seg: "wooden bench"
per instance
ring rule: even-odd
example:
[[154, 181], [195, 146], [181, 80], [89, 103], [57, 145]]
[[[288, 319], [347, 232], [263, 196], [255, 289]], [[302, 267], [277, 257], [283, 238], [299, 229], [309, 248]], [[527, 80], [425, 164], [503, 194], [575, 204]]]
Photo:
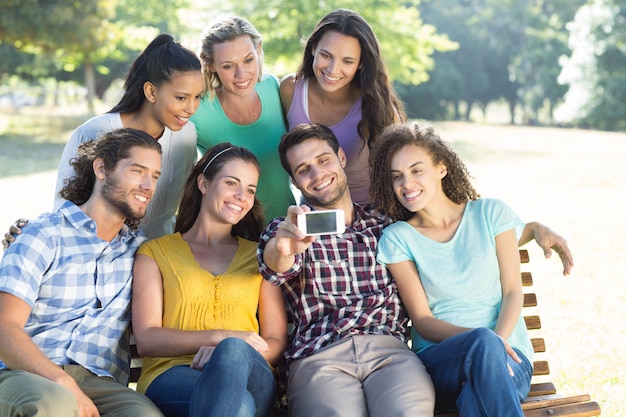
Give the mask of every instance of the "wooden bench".
[[[599, 416], [602, 412], [597, 402], [591, 401], [590, 394], [584, 394], [564, 397], [558, 394], [555, 385], [551, 382], [535, 382], [536, 379], [549, 375], [550, 371], [548, 362], [540, 356], [546, 352], [546, 345], [544, 339], [535, 333], [541, 328], [541, 320], [533, 307], [537, 307], [537, 295], [530, 290], [533, 284], [532, 273], [524, 271], [521, 275], [522, 283], [525, 290], [524, 297], [524, 317], [531, 339], [534, 350], [539, 358], [534, 361], [533, 383], [528, 397], [522, 404], [522, 408], [526, 417], [557, 416], [575, 416], [582, 417]], [[136, 347], [131, 335], [131, 351], [132, 355], [131, 370], [131, 382], [136, 382], [140, 376], [142, 360], [137, 353]], [[520, 249], [522, 268], [529, 263], [528, 250]], [[458, 414], [435, 414], [439, 417], [454, 417]], [[279, 413], [274, 413], [275, 417], [286, 415]]]

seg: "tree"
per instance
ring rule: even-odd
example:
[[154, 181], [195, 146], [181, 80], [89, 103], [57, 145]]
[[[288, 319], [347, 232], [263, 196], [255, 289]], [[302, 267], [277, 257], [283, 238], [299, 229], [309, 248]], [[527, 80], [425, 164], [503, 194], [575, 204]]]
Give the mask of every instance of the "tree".
[[529, 5], [528, 21], [524, 30], [524, 40], [518, 54], [511, 63], [509, 70], [512, 75], [520, 85], [518, 94], [523, 107], [525, 121], [532, 124], [538, 123], [540, 117], [539, 112], [547, 105], [547, 121], [552, 123], [554, 109], [562, 100], [568, 88], [557, 81], [561, 69], [560, 60], [571, 53], [568, 45], [566, 24], [573, 19], [578, 8], [584, 4], [585, 0], [532, 0]]
[[186, 4], [185, 0], [178, 0], [165, 3], [142, 0], [120, 1], [114, 0], [24, 0], [1, 0], [0, 5], [0, 40], [13, 46], [20, 51], [35, 55], [44, 55], [54, 58], [66, 72], [73, 72], [82, 67], [88, 93], [87, 98], [89, 109], [93, 111], [93, 101], [96, 91], [97, 72], [105, 73], [109, 70], [103, 64], [107, 59], [115, 61], [128, 61], [129, 52], [143, 49], [148, 41], [160, 30], [166, 30], [169, 26], [168, 22], [175, 21], [175, 15], [169, 11]]
[[[436, 55], [435, 67], [431, 79], [427, 84], [435, 83], [432, 87], [418, 86], [414, 91], [419, 91], [428, 88], [435, 94], [442, 92], [437, 96], [432, 96], [435, 102], [452, 106], [454, 119], [464, 118], [468, 121], [474, 104], [479, 104], [484, 111], [490, 102], [503, 97], [510, 101], [512, 109], [516, 100], [517, 83], [509, 78], [508, 65], [519, 44], [516, 22], [520, 19], [520, 6], [513, 1], [507, 0], [502, 2], [482, 0], [426, 0], [420, 6], [420, 11], [427, 22], [435, 25], [439, 31], [449, 36], [451, 40], [457, 42], [459, 46], [456, 50]], [[461, 103], [465, 104], [465, 111], [461, 115]], [[418, 109], [418, 113], [422, 118], [423, 110]]]
[[593, 0], [578, 11], [570, 32], [570, 42], [574, 51], [571, 57], [564, 66], [560, 79], [570, 85], [566, 98], [565, 117], [572, 117], [579, 125], [608, 130], [626, 130], [626, 0]]
[[[402, 1], [396, 0], [346, 0], [341, 3], [341, 7], [351, 9], [359, 13], [369, 22], [380, 41], [383, 55], [390, 75], [394, 81], [415, 84], [428, 80], [428, 70], [433, 67], [432, 53], [452, 49], [456, 46], [444, 36], [437, 33], [434, 27], [423, 23], [418, 10], [419, 0]], [[281, 76], [296, 70], [302, 59], [302, 44], [321, 18], [336, 7], [325, 1], [295, 0], [287, 2], [279, 0], [251, 0], [247, 2], [240, 2], [232, 11], [250, 20], [263, 35], [265, 51], [268, 63], [274, 73]]]

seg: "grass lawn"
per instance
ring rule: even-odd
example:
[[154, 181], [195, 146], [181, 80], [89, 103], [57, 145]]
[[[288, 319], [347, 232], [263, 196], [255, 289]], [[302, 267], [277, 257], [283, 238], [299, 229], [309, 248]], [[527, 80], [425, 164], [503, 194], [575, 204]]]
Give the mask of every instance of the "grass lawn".
[[60, 157], [65, 143], [75, 128], [85, 120], [87, 116], [75, 115], [42, 115], [24, 111], [22, 114], [0, 115], [0, 178], [48, 171], [57, 169]]
[[[575, 258], [575, 268], [570, 276], [562, 277], [559, 259], [546, 259], [534, 243], [527, 245], [531, 256], [531, 269], [534, 275], [551, 369], [551, 377], [561, 394], [589, 393], [603, 408], [603, 416], [626, 416], [626, 274], [621, 270], [626, 263], [624, 239], [626, 234], [626, 217], [622, 206], [626, 192], [626, 134], [566, 129], [471, 124], [446, 122], [436, 124], [442, 136], [451, 142], [463, 157], [477, 181], [476, 185], [482, 196], [503, 198], [525, 221], [537, 220], [548, 225], [567, 238]], [[0, 230], [5, 230], [16, 217], [31, 217], [51, 207], [56, 168], [64, 144], [71, 132], [87, 116], [44, 116], [26, 112], [20, 115], [0, 116], [0, 193], [9, 203], [0, 205]]]

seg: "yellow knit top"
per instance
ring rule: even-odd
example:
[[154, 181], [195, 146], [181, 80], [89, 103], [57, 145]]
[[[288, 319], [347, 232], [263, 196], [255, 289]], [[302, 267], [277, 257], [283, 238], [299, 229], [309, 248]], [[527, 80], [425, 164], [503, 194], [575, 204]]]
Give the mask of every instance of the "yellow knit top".
[[[262, 278], [258, 270], [258, 263], [256, 257], [257, 243], [238, 237], [239, 248], [231, 264], [223, 274], [215, 276], [201, 267], [196, 261], [188, 244], [184, 241], [179, 232], [145, 242], [137, 252], [149, 256], [157, 262], [163, 281], [163, 327], [187, 330], [205, 330], [218, 329], [248, 331], [260, 331], [256, 315]], [[136, 389], [144, 394], [152, 381], [163, 372], [172, 367], [183, 364], [191, 364], [194, 354], [180, 357], [144, 357], [142, 372]]]

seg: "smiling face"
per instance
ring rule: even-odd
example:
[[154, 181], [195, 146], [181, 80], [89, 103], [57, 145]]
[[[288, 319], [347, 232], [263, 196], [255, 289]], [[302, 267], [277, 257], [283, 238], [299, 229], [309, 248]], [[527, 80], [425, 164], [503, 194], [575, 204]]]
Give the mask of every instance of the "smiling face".
[[356, 38], [334, 31], [327, 31], [320, 39], [317, 45], [313, 48], [312, 53], [314, 58], [312, 66], [313, 72], [319, 85], [324, 91], [333, 92], [348, 86], [354, 78], [360, 64], [361, 50], [359, 42]]
[[233, 158], [224, 164], [222, 168], [210, 182], [203, 174], [198, 179], [198, 186], [203, 195], [202, 200], [203, 210], [207, 210], [211, 217], [221, 222], [233, 225], [238, 223], [253, 207], [259, 176], [258, 168], [253, 164], [237, 158]]
[[403, 206], [412, 212], [416, 212], [427, 207], [430, 202], [436, 197], [445, 196], [442, 189], [442, 179], [447, 173], [447, 169], [443, 163], [435, 164], [425, 148], [414, 145], [406, 145], [398, 150], [391, 159], [391, 177], [393, 190], [396, 197]]
[[166, 82], [157, 87], [148, 82], [145, 88], [147, 99], [154, 104], [153, 115], [162, 125], [167, 126], [170, 130], [175, 131], [181, 130], [198, 108], [203, 88], [203, 80], [201, 71], [194, 72], [174, 73], [169, 82]]
[[337, 155], [326, 141], [321, 139], [309, 139], [301, 143], [293, 146], [285, 153], [292, 173], [293, 182], [300, 191], [307, 202], [316, 208], [337, 208], [342, 199], [349, 198], [347, 179], [344, 169], [346, 161], [345, 154], [341, 148]]
[[137, 220], [142, 218], [153, 195], [157, 181], [161, 173], [161, 155], [157, 150], [138, 147], [134, 147], [130, 149], [130, 157], [119, 161], [113, 171], [106, 174], [102, 188], [102, 198], [111, 209], [117, 212], [123, 217], [130, 220]]
[[260, 70], [259, 55], [261, 52], [261, 44], [255, 47], [252, 40], [249, 36], [245, 35], [222, 43], [218, 43], [213, 46], [212, 61], [210, 65], [210, 70], [217, 73], [222, 85], [223, 92], [239, 95], [248, 95], [254, 93], [254, 88], [259, 78]]

